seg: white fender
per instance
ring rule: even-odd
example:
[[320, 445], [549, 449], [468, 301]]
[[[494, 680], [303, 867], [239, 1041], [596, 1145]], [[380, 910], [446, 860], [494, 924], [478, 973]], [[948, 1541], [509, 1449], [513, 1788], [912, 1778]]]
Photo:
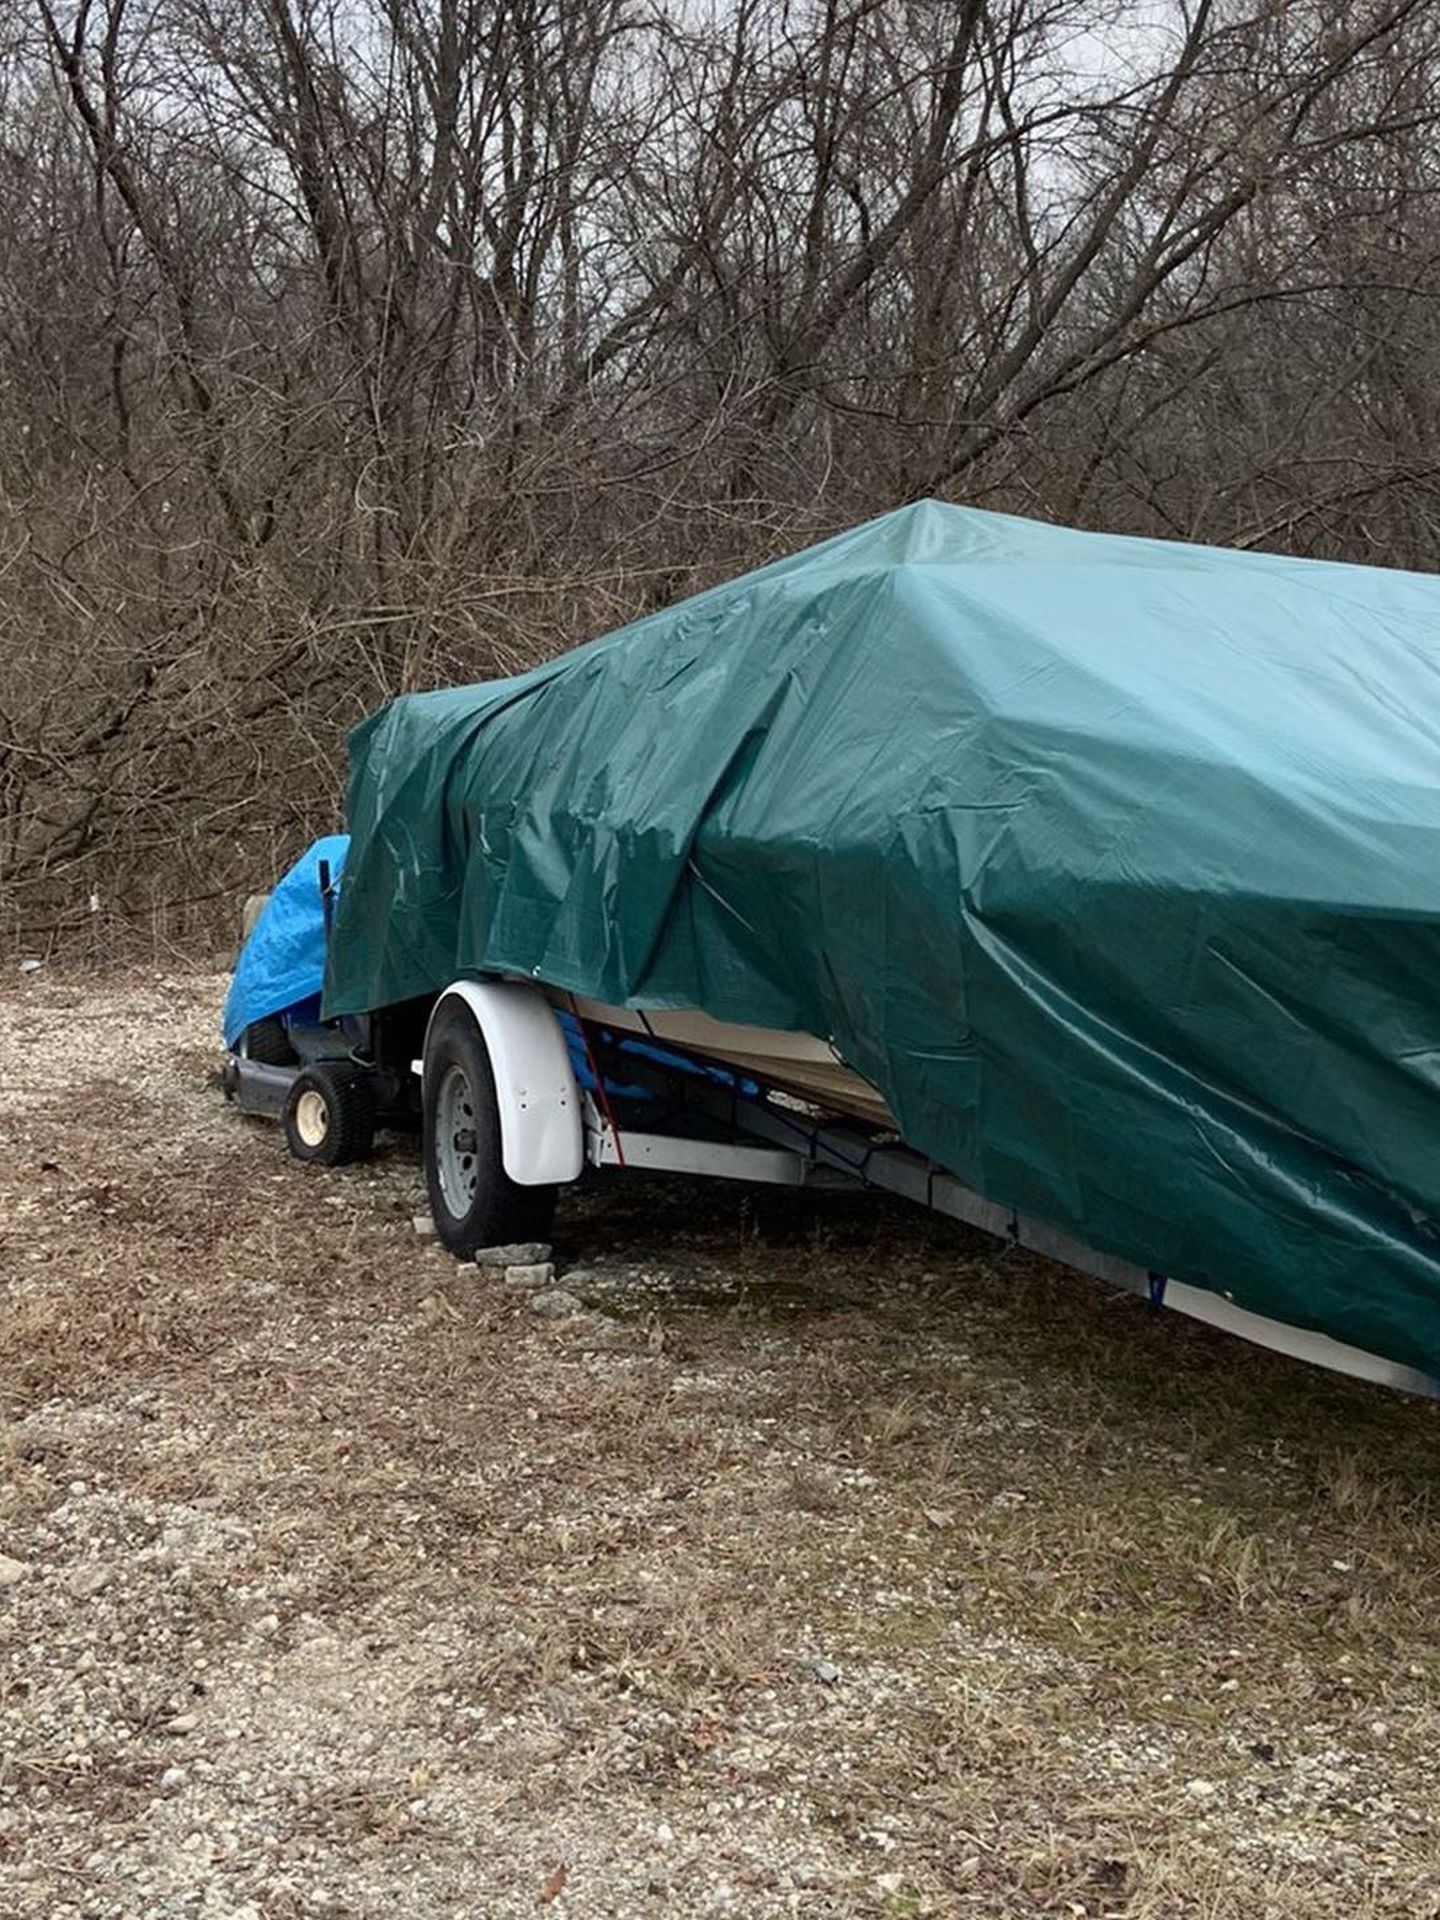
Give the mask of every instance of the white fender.
[[522, 982], [461, 980], [447, 987], [436, 1002], [427, 1025], [425, 1072], [428, 1068], [429, 1027], [443, 1006], [458, 1000], [469, 1009], [486, 1043], [495, 1082], [505, 1174], [519, 1185], [566, 1183], [579, 1177], [583, 1162], [583, 1109], [563, 1033], [548, 1002], [536, 989]]

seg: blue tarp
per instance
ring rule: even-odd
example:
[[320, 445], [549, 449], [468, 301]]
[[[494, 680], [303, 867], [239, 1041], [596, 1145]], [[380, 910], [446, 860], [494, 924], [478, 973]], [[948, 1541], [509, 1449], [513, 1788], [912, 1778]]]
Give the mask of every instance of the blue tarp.
[[[224, 1044], [234, 1047], [248, 1026], [271, 1015], [301, 1013], [318, 1020], [326, 948], [319, 865], [328, 860], [333, 884], [340, 878], [349, 844], [348, 835], [333, 835], [317, 840], [278, 882], [240, 955], [222, 1016]], [[756, 1089], [750, 1081], [740, 1081], [720, 1067], [696, 1064], [682, 1055], [641, 1042], [620, 1039], [619, 1050], [675, 1070], [707, 1078], [753, 1095]], [[596, 1081], [578, 1019], [563, 1011], [557, 1013], [579, 1085], [593, 1091]], [[613, 1097], [654, 1098], [649, 1088], [606, 1079], [606, 1092]]]
[[240, 954], [222, 1015], [222, 1033], [226, 1045], [233, 1048], [248, 1025], [319, 995], [325, 970], [325, 927], [318, 868], [322, 861], [329, 861], [333, 883], [341, 875], [349, 845], [349, 835], [327, 835], [314, 843], [277, 883], [264, 910]]

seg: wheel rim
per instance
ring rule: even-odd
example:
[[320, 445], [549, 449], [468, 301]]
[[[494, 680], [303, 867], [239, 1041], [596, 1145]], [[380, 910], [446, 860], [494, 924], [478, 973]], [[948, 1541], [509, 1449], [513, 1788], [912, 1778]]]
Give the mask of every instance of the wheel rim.
[[452, 1063], [445, 1068], [437, 1093], [434, 1127], [434, 1160], [442, 1200], [451, 1217], [462, 1218], [471, 1210], [478, 1188], [479, 1174], [474, 1093], [468, 1076], [461, 1064]]
[[296, 1133], [307, 1148], [318, 1148], [324, 1141], [329, 1128], [328, 1106], [323, 1096], [313, 1089], [306, 1089], [297, 1100], [295, 1111]]

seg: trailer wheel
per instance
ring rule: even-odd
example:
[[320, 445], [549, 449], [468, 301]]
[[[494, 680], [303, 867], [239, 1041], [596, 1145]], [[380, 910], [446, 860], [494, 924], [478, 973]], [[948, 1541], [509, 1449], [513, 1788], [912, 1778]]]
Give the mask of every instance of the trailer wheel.
[[242, 1037], [242, 1045], [245, 1057], [259, 1064], [278, 1066], [290, 1066], [296, 1063], [297, 1057], [284, 1022], [277, 1016], [270, 1016], [253, 1023], [246, 1028]]
[[297, 1160], [334, 1166], [365, 1159], [372, 1150], [376, 1119], [374, 1095], [366, 1070], [344, 1062], [320, 1062], [299, 1072], [287, 1095], [282, 1118], [287, 1147]]
[[504, 1170], [500, 1119], [488, 1049], [474, 1019], [463, 1005], [456, 1001], [438, 1010], [425, 1047], [423, 1110], [424, 1157], [431, 1214], [439, 1239], [457, 1258], [468, 1259], [481, 1247], [549, 1238], [558, 1190], [554, 1185], [526, 1186], [511, 1180]]

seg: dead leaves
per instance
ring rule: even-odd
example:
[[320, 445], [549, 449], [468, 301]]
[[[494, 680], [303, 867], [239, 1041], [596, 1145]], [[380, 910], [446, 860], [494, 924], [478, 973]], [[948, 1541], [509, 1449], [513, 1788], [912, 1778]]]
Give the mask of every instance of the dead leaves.
[[568, 1866], [562, 1863], [555, 1867], [542, 1886], [537, 1899], [537, 1905], [542, 1907], [551, 1904], [562, 1892], [568, 1880]]

